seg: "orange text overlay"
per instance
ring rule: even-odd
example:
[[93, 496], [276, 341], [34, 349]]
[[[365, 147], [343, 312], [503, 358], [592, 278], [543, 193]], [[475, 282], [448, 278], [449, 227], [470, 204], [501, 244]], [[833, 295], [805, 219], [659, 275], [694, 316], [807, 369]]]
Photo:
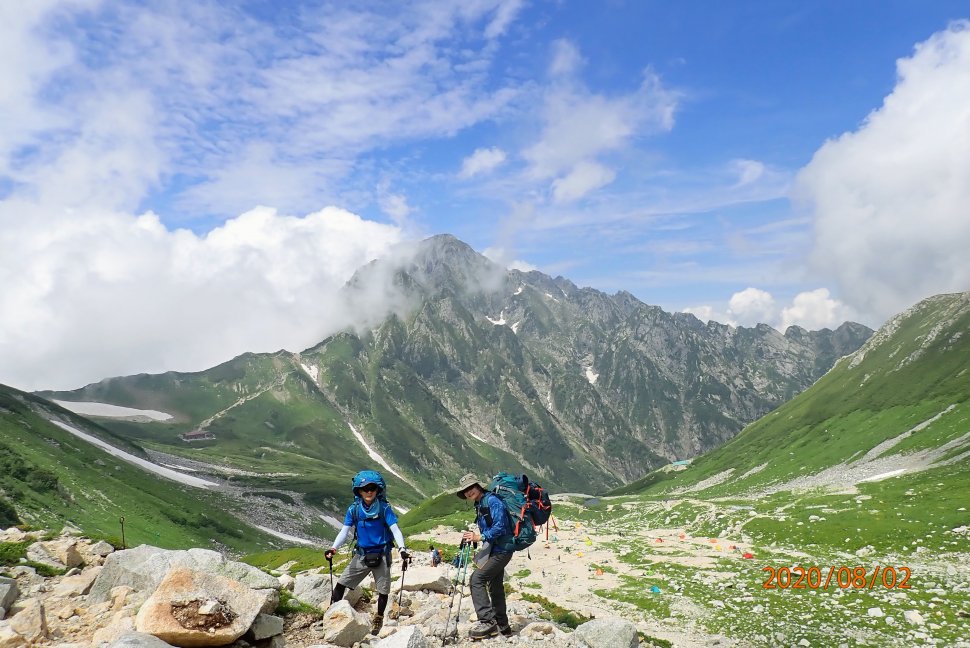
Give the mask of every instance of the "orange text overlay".
[[882, 587], [888, 589], [910, 589], [909, 581], [911, 574], [911, 568], [904, 566], [897, 567], [876, 565], [871, 569], [864, 566], [844, 566], [830, 565], [821, 567], [786, 566], [780, 567], [767, 566], [762, 569], [768, 576], [761, 586], [765, 589], [870, 589]]

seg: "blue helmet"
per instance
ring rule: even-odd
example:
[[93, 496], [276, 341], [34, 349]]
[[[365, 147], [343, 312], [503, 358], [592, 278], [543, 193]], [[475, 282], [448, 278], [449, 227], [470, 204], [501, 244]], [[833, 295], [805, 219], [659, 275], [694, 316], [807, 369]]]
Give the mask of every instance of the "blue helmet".
[[386, 485], [384, 479], [378, 472], [371, 470], [359, 471], [353, 478], [352, 483], [352, 489], [355, 496], [359, 495], [358, 489], [368, 484], [375, 484], [378, 488], [378, 497], [385, 500], [386, 494]]

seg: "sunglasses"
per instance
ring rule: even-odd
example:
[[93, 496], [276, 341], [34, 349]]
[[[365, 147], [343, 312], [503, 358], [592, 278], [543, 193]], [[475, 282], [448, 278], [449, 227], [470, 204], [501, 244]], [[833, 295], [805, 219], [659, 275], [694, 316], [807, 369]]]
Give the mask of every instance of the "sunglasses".
[[379, 490], [379, 489], [376, 485], [372, 484], [368, 484], [359, 489], [363, 492], [375, 492]]

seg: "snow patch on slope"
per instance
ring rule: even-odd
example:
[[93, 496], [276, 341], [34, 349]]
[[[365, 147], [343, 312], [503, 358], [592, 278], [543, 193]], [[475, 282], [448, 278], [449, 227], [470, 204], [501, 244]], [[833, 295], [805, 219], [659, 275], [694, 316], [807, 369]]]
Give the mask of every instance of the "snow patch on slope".
[[105, 403], [52, 400], [58, 405], [74, 413], [85, 416], [94, 416], [112, 418], [146, 418], [156, 421], [164, 421], [174, 418], [170, 414], [154, 410], [147, 410], [118, 406]]
[[318, 380], [319, 370], [318, 366], [312, 365], [307, 365], [301, 362], [300, 363], [301, 368], [316, 382]]
[[269, 534], [282, 539], [293, 542], [305, 545], [315, 546], [319, 544], [315, 542], [281, 532], [275, 530], [261, 525], [253, 525], [257, 528]]
[[368, 445], [364, 438], [350, 421], [347, 422], [353, 434], [366, 451], [371, 459], [377, 462], [388, 471], [404, 481], [408, 481], [391, 467], [389, 463]]
[[169, 468], [164, 467], [128, 453], [115, 447], [100, 439], [59, 421], [51, 420], [51, 423], [72, 434], [104, 450], [109, 454], [141, 468], [176, 482], [199, 488], [206, 488], [217, 485], [216, 483], [180, 473]]

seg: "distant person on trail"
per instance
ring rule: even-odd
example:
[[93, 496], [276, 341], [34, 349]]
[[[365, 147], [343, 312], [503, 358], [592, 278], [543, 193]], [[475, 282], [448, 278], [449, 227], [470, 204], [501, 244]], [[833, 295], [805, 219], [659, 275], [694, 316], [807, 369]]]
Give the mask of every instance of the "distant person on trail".
[[437, 567], [441, 562], [441, 556], [440, 551], [433, 546], [430, 546], [430, 553], [431, 563], [433, 567]]
[[470, 639], [482, 639], [495, 636], [500, 633], [505, 636], [513, 636], [507, 615], [504, 585], [504, 570], [512, 558], [514, 549], [513, 526], [505, 505], [499, 497], [486, 491], [473, 475], [467, 474], [461, 480], [456, 494], [459, 498], [471, 500], [475, 503], [476, 521], [480, 534], [469, 531], [463, 532], [462, 539], [468, 542], [483, 542], [482, 548], [475, 557], [478, 568], [472, 575], [470, 581], [471, 596], [479, 622], [469, 630]]
[[332, 547], [324, 553], [329, 561], [344, 543], [353, 527], [356, 541], [353, 557], [340, 577], [332, 593], [331, 604], [341, 600], [346, 590], [356, 588], [368, 574], [373, 574], [378, 595], [377, 613], [373, 618], [371, 634], [376, 636], [382, 627], [391, 586], [390, 567], [392, 560], [392, 541], [398, 545], [402, 562], [411, 559], [406, 549], [403, 535], [397, 523], [397, 517], [387, 500], [385, 483], [381, 475], [375, 471], [367, 470], [358, 473], [353, 479], [354, 502], [347, 509], [343, 527], [335, 539]]

